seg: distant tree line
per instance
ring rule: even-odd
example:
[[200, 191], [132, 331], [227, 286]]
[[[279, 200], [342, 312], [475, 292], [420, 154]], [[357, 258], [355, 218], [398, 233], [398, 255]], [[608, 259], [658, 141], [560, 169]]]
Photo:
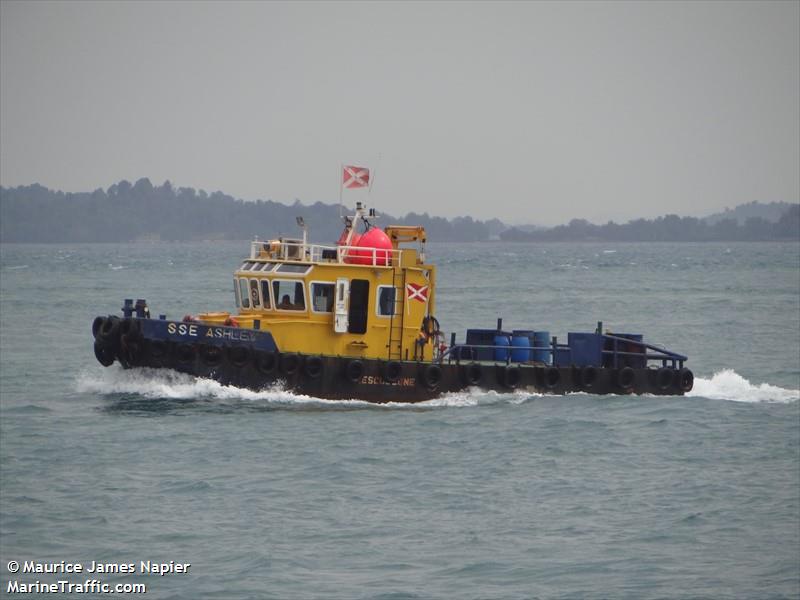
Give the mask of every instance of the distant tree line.
[[800, 204], [791, 205], [776, 222], [771, 222], [761, 217], [748, 217], [741, 226], [735, 218], [725, 218], [717, 221], [712, 224], [703, 219], [673, 215], [668, 215], [651, 220], [639, 219], [623, 224], [618, 224], [611, 221], [604, 225], [596, 225], [582, 219], [574, 219], [567, 224], [545, 230], [525, 232], [512, 228], [500, 234], [501, 239], [507, 241], [649, 241], [654, 242], [747, 241], [788, 240], [800, 240]]
[[[153, 240], [181, 241], [265, 239], [279, 236], [299, 237], [296, 217], [302, 216], [309, 229], [311, 240], [323, 243], [338, 240], [342, 227], [338, 205], [319, 202], [308, 206], [297, 201], [289, 205], [269, 200], [243, 201], [219, 192], [210, 193], [187, 187], [174, 188], [168, 180], [156, 188], [146, 177], [133, 183], [123, 180], [108, 188], [82, 193], [67, 193], [51, 190], [38, 184], [0, 189], [0, 242], [111, 242]], [[749, 216], [740, 224], [736, 218], [702, 219], [669, 215], [652, 220], [639, 219], [622, 224], [595, 225], [580, 218], [550, 229], [509, 228], [498, 220], [480, 221], [469, 217], [445, 218], [413, 213], [398, 218], [384, 213], [374, 224], [380, 226], [392, 224], [425, 226], [430, 241], [485, 241], [496, 237], [508, 241], [688, 241], [784, 240], [800, 238], [800, 205], [792, 204], [775, 223], [758, 216]], [[723, 214], [754, 214], [760, 206], [774, 211], [777, 206], [752, 203]]]
[[[123, 180], [105, 190], [98, 189], [90, 193], [66, 193], [49, 189], [37, 184], [12, 188], [0, 188], [0, 242], [108, 242], [154, 240], [168, 240], [173, 241], [269, 238], [278, 236], [299, 237], [300, 233], [295, 217], [302, 216], [309, 229], [310, 238], [317, 242], [335, 241], [343, 230], [338, 205], [318, 202], [312, 205], [304, 205], [297, 201], [291, 205], [270, 201], [243, 201], [219, 192], [210, 193], [186, 187], [174, 188], [168, 180], [157, 188], [145, 177], [133, 183]], [[479, 241], [488, 239], [492, 232], [505, 228], [499, 221], [481, 222], [468, 217], [459, 217], [451, 220], [422, 214], [410, 213], [403, 219], [381, 214], [375, 225], [403, 224], [424, 225], [431, 241]]]

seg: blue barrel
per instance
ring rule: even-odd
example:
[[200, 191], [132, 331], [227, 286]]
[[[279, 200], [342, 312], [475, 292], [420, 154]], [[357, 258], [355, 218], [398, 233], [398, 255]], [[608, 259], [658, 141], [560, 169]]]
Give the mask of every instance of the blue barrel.
[[508, 360], [509, 354], [508, 348], [511, 344], [509, 335], [501, 335], [499, 334], [494, 336], [494, 357], [495, 361], [500, 361], [504, 362]]
[[[548, 331], [535, 331], [533, 335], [533, 346], [539, 348], [549, 348], [551, 344], [551, 339]], [[532, 357], [533, 361], [549, 364], [551, 363], [551, 353], [547, 350], [541, 349], [532, 351]]]
[[534, 345], [533, 342], [534, 331], [530, 330], [514, 330], [512, 333], [512, 337], [511, 344], [513, 348], [511, 352], [511, 358], [512, 362], [523, 363], [531, 360], [531, 352], [530, 347]]

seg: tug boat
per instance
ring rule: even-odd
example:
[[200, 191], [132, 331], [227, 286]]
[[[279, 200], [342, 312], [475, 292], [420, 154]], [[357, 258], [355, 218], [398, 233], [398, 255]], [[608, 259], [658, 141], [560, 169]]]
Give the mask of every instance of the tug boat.
[[518, 390], [550, 394], [572, 393], [682, 395], [693, 388], [693, 373], [683, 365], [688, 357], [645, 342], [641, 334], [610, 334], [599, 322], [593, 332], [569, 332], [566, 345], [545, 331], [523, 330], [503, 331], [501, 318], [494, 329], [467, 329], [465, 340], [457, 343], [455, 333], [447, 343], [436, 318], [436, 267], [425, 258], [426, 233], [423, 227], [401, 226], [374, 227], [375, 211], [357, 202], [355, 214], [344, 217], [345, 227], [336, 245], [310, 244], [301, 218], [302, 237], [251, 242], [250, 253], [234, 273], [235, 312], [209, 312], [176, 320], [152, 317], [145, 299], [125, 299], [121, 316], [98, 316], [93, 320], [94, 353], [101, 365], [110, 366], [117, 360], [124, 368], [146, 367], [170, 369], [230, 385], [258, 390], [278, 384], [294, 392], [324, 399], [358, 399], [374, 403], [423, 401], [472, 387], [503, 392]]

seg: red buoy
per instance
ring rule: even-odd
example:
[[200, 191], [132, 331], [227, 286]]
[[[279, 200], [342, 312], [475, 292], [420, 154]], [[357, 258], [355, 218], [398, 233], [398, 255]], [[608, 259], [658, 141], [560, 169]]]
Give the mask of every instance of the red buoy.
[[373, 265], [373, 250], [375, 250], [374, 254], [375, 260], [374, 264], [378, 266], [386, 266], [389, 264], [392, 250], [392, 242], [386, 233], [381, 229], [373, 227], [362, 235], [360, 237], [357, 242], [351, 241], [351, 245], [357, 246], [365, 249], [353, 251], [345, 261], [354, 264]]

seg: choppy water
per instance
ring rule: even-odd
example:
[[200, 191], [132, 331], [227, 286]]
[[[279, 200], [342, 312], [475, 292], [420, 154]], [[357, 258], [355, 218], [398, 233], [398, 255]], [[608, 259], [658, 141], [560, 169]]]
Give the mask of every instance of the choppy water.
[[591, 330], [600, 319], [613, 331], [644, 332], [647, 339], [688, 354], [697, 377], [694, 391], [685, 398], [464, 393], [413, 406], [374, 406], [357, 401], [327, 402], [274, 389], [256, 393], [165, 372], [102, 369], [92, 356], [90, 324], [95, 314], [117, 313], [123, 297], [147, 297], [154, 312], [175, 316], [231, 306], [231, 272], [246, 251], [246, 244], [1, 246], [0, 289], [0, 595], [6, 596], [8, 581], [84, 581], [88, 576], [8, 574], [8, 561], [181, 562], [192, 563], [188, 575], [93, 575], [107, 582], [146, 583], [148, 598], [795, 598], [800, 595], [800, 252], [798, 244], [430, 245], [427, 254], [439, 264], [438, 314], [446, 330], [493, 326], [498, 315], [509, 329]]

